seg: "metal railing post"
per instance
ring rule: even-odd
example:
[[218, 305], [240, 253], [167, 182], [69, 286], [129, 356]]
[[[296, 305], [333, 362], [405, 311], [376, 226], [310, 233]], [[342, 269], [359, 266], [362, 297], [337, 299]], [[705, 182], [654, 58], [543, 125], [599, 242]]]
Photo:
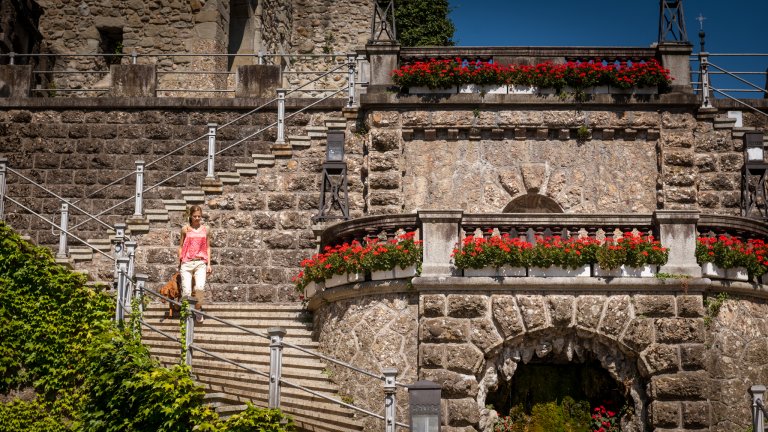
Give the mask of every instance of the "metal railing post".
[[752, 408], [753, 419], [752, 426], [753, 424], [752, 430], [756, 432], [760, 431], [760, 432], [764, 431], [764, 414], [763, 410], [764, 406], [764, 394], [766, 391], [766, 385], [755, 385], [750, 388], [749, 392], [751, 393], [753, 401]]
[[[137, 246], [137, 242], [132, 240], [125, 242], [126, 256], [128, 259], [127, 271], [126, 276], [128, 280], [133, 279], [135, 270], [135, 253]], [[126, 304], [130, 305], [133, 295], [133, 290], [134, 286], [128, 282], [126, 285], [126, 294], [125, 296]]]
[[68, 204], [62, 203], [60, 211], [61, 211], [60, 225], [59, 244], [58, 251], [55, 258], [67, 258], [67, 242], [68, 220]]
[[191, 297], [187, 299], [188, 305], [188, 312], [185, 323], [186, 329], [185, 345], [186, 349], [185, 364], [190, 367], [191, 371], [192, 363], [192, 351], [191, 346], [194, 340], [194, 336], [195, 316], [194, 311], [196, 307], [197, 300]]
[[352, 53], [347, 55], [348, 68], [348, 100], [347, 107], [353, 107], [355, 103], [355, 83], [356, 61], [356, 54]]
[[6, 184], [7, 162], [7, 158], [0, 158], [0, 220], [4, 220], [4, 201], [6, 193]]
[[135, 48], [132, 49], [131, 58], [131, 63], [135, 65], [136, 63], [137, 65], [137, 53]]
[[145, 285], [148, 279], [148, 274], [138, 273], [135, 275], [136, 283], [136, 287], [138, 299], [138, 306], [139, 320], [143, 316], [144, 310], [144, 291]]
[[276, 144], [285, 144], [285, 105], [286, 89], [277, 89], [278, 98], [277, 101], [277, 135]]
[[119, 257], [117, 260], [117, 285], [116, 292], [117, 296], [115, 320], [119, 323], [123, 322], [125, 317], [125, 297], [127, 277], [128, 257]]
[[710, 79], [708, 71], [708, 52], [700, 52], [699, 54], [701, 73], [700, 71], [702, 88], [701, 89], [702, 95], [701, 104], [701, 108], [711, 108], [712, 106], [710, 99], [711, 90], [710, 87]]
[[214, 180], [215, 178], [214, 166], [216, 149], [216, 143], [217, 123], [208, 123], [208, 151], [207, 172], [206, 179]]
[[143, 216], [143, 188], [144, 166], [145, 162], [142, 160], [136, 160], [136, 178], [135, 201], [135, 211], [133, 216], [140, 218]]
[[124, 251], [125, 234], [126, 228], [126, 224], [122, 223], [116, 223], [114, 226], [115, 234], [114, 238], [111, 240], [114, 247], [114, 250], [116, 257], [122, 256]]
[[280, 407], [280, 385], [282, 366], [282, 342], [283, 338], [286, 334], [286, 329], [279, 327], [269, 327], [268, 332], [270, 339], [270, 362], [268, 407], [272, 409]]
[[259, 51], [257, 55], [258, 61], [257, 59], [257, 64], [260, 65], [264, 65], [264, 55], [263, 51]]
[[15, 65], [15, 52], [10, 52], [9, 55], [9, 65]]
[[385, 419], [385, 432], [395, 432], [396, 428], [396, 421], [395, 417], [396, 409], [396, 382], [397, 368], [384, 368], [382, 372], [385, 378], [384, 381], [385, 407], [384, 413]]

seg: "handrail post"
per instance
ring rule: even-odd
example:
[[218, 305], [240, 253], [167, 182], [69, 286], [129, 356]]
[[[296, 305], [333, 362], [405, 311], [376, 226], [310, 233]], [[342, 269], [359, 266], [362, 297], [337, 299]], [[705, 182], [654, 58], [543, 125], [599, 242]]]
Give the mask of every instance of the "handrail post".
[[701, 90], [702, 94], [701, 95], [701, 108], [711, 108], [712, 106], [710, 99], [710, 82], [708, 70], [708, 52], [700, 52], [699, 55], [700, 60]]
[[206, 179], [211, 180], [215, 180], [214, 164], [215, 160], [216, 147], [216, 143], [217, 123], [208, 123], [208, 151], [207, 172]]
[[115, 320], [118, 323], [123, 323], [125, 316], [125, 312], [124, 308], [125, 304], [125, 296], [127, 275], [128, 257], [119, 257], [117, 260], [117, 285], [116, 292], [117, 296]]
[[752, 396], [753, 401], [752, 408], [753, 419], [752, 426], [753, 424], [752, 430], [756, 432], [759, 431], [764, 431], [764, 415], [763, 411], [764, 403], [764, 394], [766, 391], [766, 385], [755, 385], [751, 387], [749, 391]]
[[9, 65], [15, 65], [15, 55], [16, 53], [12, 51], [12, 52], [9, 53]]
[[259, 51], [257, 55], [257, 64], [260, 65], [264, 65], [264, 53], [263, 51]]
[[385, 432], [395, 432], [396, 428], [396, 421], [395, 417], [396, 409], [396, 382], [397, 368], [384, 368], [382, 372], [384, 376], [384, 378], [385, 410], [384, 408], [385, 418]]
[[131, 63], [135, 65], [136, 63], [137, 65], [137, 52], [135, 48], [132, 49], [131, 58]]
[[188, 312], [185, 323], [186, 328], [185, 347], [186, 348], [185, 363], [191, 370], [192, 364], [192, 351], [191, 346], [194, 340], [195, 315], [193, 311], [196, 309], [197, 300], [192, 297], [187, 298], [188, 306]]
[[138, 306], [139, 320], [143, 316], [144, 310], [144, 293], [145, 285], [148, 279], [148, 274], [138, 273], [135, 275], [136, 283], [136, 287], [138, 299]]
[[268, 407], [272, 409], [280, 407], [280, 385], [282, 366], [282, 341], [286, 333], [286, 329], [281, 327], [269, 327], [268, 332], [270, 339], [270, 361], [269, 384]]
[[114, 226], [115, 231], [115, 235], [112, 241], [113, 246], [116, 257], [122, 256], [124, 251], [125, 234], [126, 228], [126, 224], [122, 223], [116, 223]]
[[139, 218], [143, 217], [143, 188], [144, 166], [145, 162], [142, 160], [138, 160], [135, 162], [136, 166], [136, 178], [135, 201], [135, 211], [133, 216]]
[[[135, 253], [137, 246], [137, 242], [134, 240], [125, 242], [126, 254], [128, 261], [127, 271], [126, 275], [129, 280], [134, 278], [135, 266]], [[130, 305], [131, 300], [133, 296], [133, 285], [127, 282], [126, 287], [126, 304]]]
[[60, 211], [61, 211], [60, 224], [59, 244], [58, 251], [55, 258], [67, 259], [67, 242], [68, 220], [68, 203], [62, 203]]
[[6, 184], [7, 162], [7, 158], [0, 158], [0, 220], [4, 220], [4, 203], [6, 192]]
[[347, 55], [348, 68], [348, 100], [347, 107], [353, 107], [355, 104], [355, 83], [356, 61], [356, 54], [352, 53]]
[[277, 138], [275, 143], [281, 145], [285, 144], [285, 105], [286, 89], [277, 89], [278, 98], [277, 101]]

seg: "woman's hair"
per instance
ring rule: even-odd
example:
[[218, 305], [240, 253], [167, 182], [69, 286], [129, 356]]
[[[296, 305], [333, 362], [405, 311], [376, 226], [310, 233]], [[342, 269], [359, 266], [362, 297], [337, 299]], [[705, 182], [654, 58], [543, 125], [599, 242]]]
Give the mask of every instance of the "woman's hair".
[[188, 222], [190, 225], [192, 222], [192, 216], [194, 212], [199, 211], [202, 213], [202, 209], [201, 206], [197, 205], [193, 205], [189, 207], [187, 212]]

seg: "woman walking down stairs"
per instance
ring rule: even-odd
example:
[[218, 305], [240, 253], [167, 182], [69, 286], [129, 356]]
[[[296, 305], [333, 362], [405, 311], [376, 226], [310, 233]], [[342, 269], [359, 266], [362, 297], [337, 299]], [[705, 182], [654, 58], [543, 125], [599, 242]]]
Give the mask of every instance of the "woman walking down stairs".
[[[258, 407], [268, 407], [268, 382], [266, 377], [253, 373], [200, 352], [193, 352], [192, 371], [194, 377], [206, 390], [206, 400], [224, 417], [241, 411], [248, 400]], [[263, 304], [219, 303], [206, 305], [206, 313], [265, 335], [269, 327], [283, 327], [286, 331], [285, 341], [315, 351], [318, 345], [312, 340], [311, 319], [299, 304]], [[245, 332], [208, 318], [203, 324], [194, 326], [194, 343], [201, 348], [265, 373], [269, 373], [269, 340]], [[299, 430], [336, 432], [361, 431], [362, 423], [352, 410], [332, 403], [285, 384], [281, 389], [280, 409], [292, 416]], [[326, 374], [326, 365], [317, 358], [287, 346], [283, 351], [282, 374], [283, 379], [336, 399], [341, 399], [337, 387]], [[166, 365], [179, 363], [180, 345], [144, 327], [142, 338], [152, 355]], [[164, 332], [179, 337], [179, 321], [177, 317], [167, 318], [167, 307], [159, 303], [151, 303], [144, 313], [144, 320]]]

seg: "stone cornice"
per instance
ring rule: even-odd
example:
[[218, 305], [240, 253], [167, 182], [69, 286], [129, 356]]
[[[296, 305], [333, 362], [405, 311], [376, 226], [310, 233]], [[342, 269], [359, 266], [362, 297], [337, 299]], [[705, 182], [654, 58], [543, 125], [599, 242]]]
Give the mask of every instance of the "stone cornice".
[[[96, 98], [92, 97], [76, 98], [57, 97], [53, 98], [0, 98], [0, 109], [127, 109], [220, 109], [251, 110], [270, 101], [270, 99], [262, 98], [192, 98], [170, 97], [108, 97]], [[311, 110], [324, 110], [328, 109], [341, 110], [346, 104], [346, 99], [328, 99], [313, 106]], [[286, 98], [286, 107], [288, 111], [304, 108], [319, 99], [309, 98]], [[271, 111], [276, 109], [276, 101], [264, 108]]]

